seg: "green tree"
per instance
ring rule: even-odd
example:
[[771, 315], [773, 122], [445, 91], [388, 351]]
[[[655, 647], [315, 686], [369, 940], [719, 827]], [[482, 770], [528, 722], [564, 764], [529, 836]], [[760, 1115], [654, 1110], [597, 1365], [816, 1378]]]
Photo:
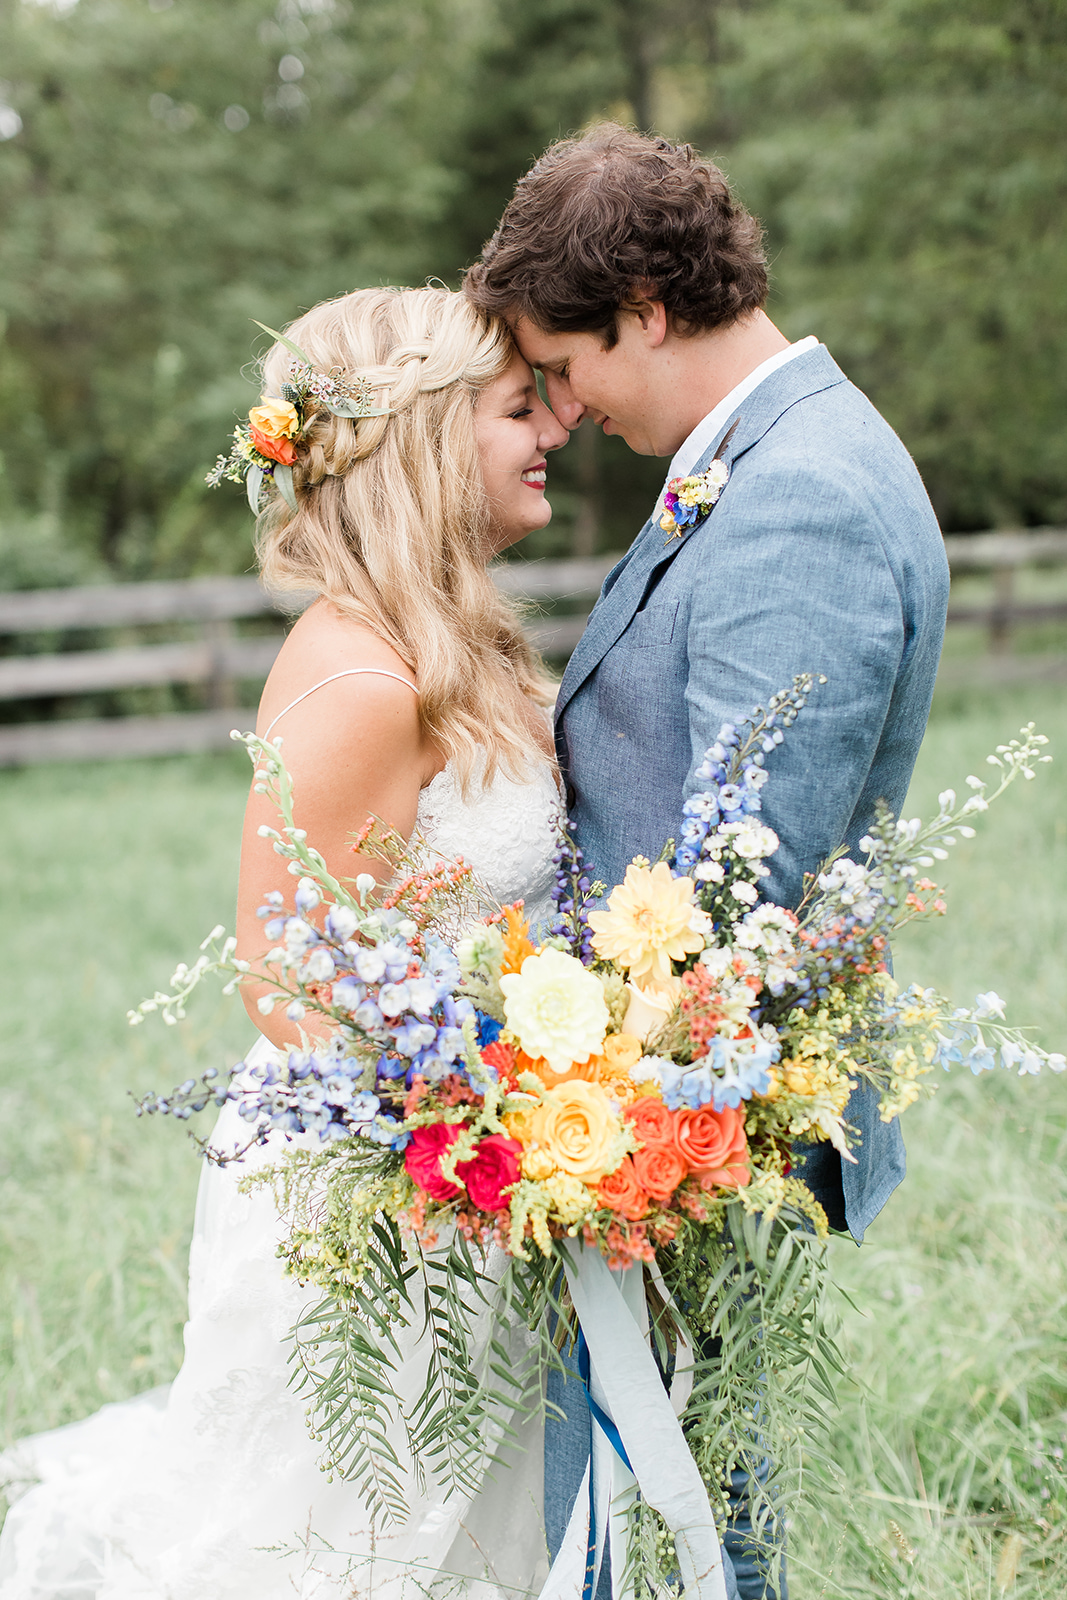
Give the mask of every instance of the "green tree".
[[899, 431], [916, 458], [946, 529], [1067, 521], [1067, 371], [1061, 351], [1067, 292], [1067, 9], [1061, 0], [935, 0], [757, 0], [718, 8], [717, 51], [705, 68], [703, 105], [683, 69], [673, 93], [686, 132], [718, 155], [768, 230], [775, 286], [771, 311], [793, 337], [816, 332]]
[[247, 561], [247, 521], [237, 504], [203, 490], [202, 475], [252, 389], [238, 371], [253, 349], [253, 316], [274, 325], [320, 299], [367, 282], [417, 281], [428, 272], [427, 241], [452, 200], [457, 180], [438, 157], [462, 89], [472, 15], [459, 0], [361, 0], [357, 6], [326, 0], [236, 0], [222, 8], [208, 0], [85, 0], [65, 13], [2, 0], [7, 105], [21, 118], [21, 131], [0, 146], [0, 305], [7, 331], [0, 349], [0, 428], [8, 503], [57, 516], [77, 546], [99, 550], [110, 568], [127, 577]]

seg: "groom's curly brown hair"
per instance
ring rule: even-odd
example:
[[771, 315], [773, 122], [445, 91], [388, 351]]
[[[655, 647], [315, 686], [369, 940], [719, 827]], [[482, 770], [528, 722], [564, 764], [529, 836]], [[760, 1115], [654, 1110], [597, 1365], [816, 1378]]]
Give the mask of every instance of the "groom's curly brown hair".
[[553, 143], [521, 180], [481, 258], [466, 274], [464, 291], [481, 310], [515, 321], [520, 316], [546, 332], [599, 332], [607, 349], [616, 344], [618, 312], [641, 297], [662, 300], [677, 332], [684, 334], [725, 326], [763, 306], [768, 286], [761, 225], [733, 197], [723, 173], [688, 145], [640, 135], [615, 123], [604, 123], [578, 137]]

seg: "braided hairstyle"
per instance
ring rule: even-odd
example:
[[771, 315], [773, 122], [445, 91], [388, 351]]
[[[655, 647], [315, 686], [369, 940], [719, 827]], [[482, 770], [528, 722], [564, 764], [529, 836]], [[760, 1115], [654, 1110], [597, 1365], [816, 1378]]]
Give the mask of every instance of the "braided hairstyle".
[[[516, 778], [525, 774], [536, 749], [530, 703], [550, 704], [553, 690], [524, 636], [518, 611], [497, 589], [487, 571], [489, 517], [473, 423], [478, 396], [507, 368], [515, 349], [505, 323], [479, 313], [465, 297], [442, 288], [358, 290], [313, 308], [285, 331], [318, 369], [367, 383], [383, 415], [352, 420], [321, 409], [304, 428], [292, 474], [298, 510], [294, 513], [274, 494], [257, 525], [257, 552], [265, 584], [276, 593], [318, 594], [388, 642], [416, 674], [421, 721], [456, 769], [466, 792], [477, 775], [489, 784], [499, 764]], [[280, 394], [292, 356], [276, 343], [263, 361], [263, 393]]]

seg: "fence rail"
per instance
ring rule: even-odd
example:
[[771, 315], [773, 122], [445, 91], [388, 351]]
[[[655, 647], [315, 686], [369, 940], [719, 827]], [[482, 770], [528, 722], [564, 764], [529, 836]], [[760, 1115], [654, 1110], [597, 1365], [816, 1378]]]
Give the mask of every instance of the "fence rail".
[[[0, 766], [52, 761], [195, 752], [225, 747], [241, 698], [241, 685], [264, 681], [282, 644], [284, 629], [278, 607], [254, 577], [224, 577], [0, 594], [0, 634], [13, 638], [175, 624], [198, 624], [198, 639], [0, 656], [0, 702], [64, 699], [93, 693], [172, 684], [204, 685], [209, 710], [148, 717], [73, 718], [0, 726]], [[991, 605], [950, 605], [949, 625], [979, 624], [987, 629], [998, 682], [1021, 676], [1020, 664], [1003, 658], [1017, 624], [1067, 620], [1067, 601], [1021, 601], [1015, 598], [1015, 576], [1023, 566], [1067, 564], [1067, 529], [946, 536], [952, 574], [991, 571], [994, 589]], [[549, 658], [566, 659], [583, 631], [591, 602], [617, 555], [598, 558], [503, 564], [493, 571], [500, 590], [532, 601], [577, 604], [576, 611], [530, 622], [531, 641]], [[278, 629], [262, 636], [239, 638], [237, 621], [275, 617]], [[1046, 675], [1067, 677], [1067, 661], [1056, 657], [1044, 665]], [[974, 681], [974, 665], [967, 664], [966, 679]]]

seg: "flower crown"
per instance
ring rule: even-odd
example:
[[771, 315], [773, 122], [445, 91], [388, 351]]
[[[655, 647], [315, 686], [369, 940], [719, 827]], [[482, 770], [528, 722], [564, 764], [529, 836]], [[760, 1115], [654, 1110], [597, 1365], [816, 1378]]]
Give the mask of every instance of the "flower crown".
[[297, 459], [295, 442], [302, 439], [314, 415], [323, 408], [334, 415], [354, 420], [391, 414], [388, 408], [374, 407], [372, 386], [365, 378], [347, 379], [334, 368], [328, 374], [314, 367], [308, 357], [285, 336], [257, 321], [256, 325], [286, 347], [296, 359], [290, 363], [288, 381], [283, 384], [280, 398], [266, 396], [248, 412], [248, 421], [235, 426], [229, 456], [220, 455], [205, 481], [214, 488], [224, 480], [244, 483], [251, 510], [258, 515], [264, 479], [271, 479], [292, 511], [298, 510], [291, 468]]

